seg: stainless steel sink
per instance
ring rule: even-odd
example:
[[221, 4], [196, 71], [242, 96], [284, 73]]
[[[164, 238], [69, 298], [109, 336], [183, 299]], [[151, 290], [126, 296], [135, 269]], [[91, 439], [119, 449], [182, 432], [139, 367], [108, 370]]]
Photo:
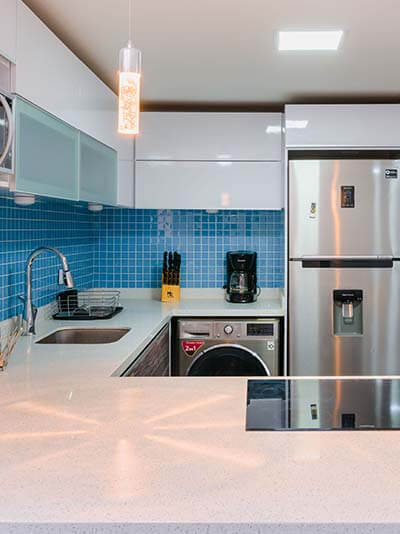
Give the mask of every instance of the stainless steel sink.
[[131, 330], [128, 328], [76, 328], [72, 329], [60, 329], [45, 337], [37, 341], [38, 344], [106, 344], [115, 342], [119, 340]]

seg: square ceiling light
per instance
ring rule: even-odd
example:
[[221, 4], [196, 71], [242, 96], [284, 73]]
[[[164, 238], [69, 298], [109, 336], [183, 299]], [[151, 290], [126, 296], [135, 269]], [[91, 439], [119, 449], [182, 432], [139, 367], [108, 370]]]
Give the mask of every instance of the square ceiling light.
[[333, 31], [278, 31], [278, 49], [282, 51], [319, 50], [337, 50], [341, 41], [343, 34], [343, 30], [337, 30]]

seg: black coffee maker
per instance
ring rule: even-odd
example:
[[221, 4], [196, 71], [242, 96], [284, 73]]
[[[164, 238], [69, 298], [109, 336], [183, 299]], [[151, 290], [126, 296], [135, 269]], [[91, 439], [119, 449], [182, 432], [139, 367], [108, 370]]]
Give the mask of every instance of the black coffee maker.
[[256, 301], [259, 293], [259, 289], [257, 285], [257, 253], [250, 251], [231, 251], [227, 253], [227, 285], [225, 286], [226, 292], [226, 300], [235, 303], [247, 303]]

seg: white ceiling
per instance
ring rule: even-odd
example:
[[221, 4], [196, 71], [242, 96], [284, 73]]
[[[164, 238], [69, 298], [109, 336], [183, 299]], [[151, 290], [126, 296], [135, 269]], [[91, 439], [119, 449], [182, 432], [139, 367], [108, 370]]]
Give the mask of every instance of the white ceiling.
[[[400, 101], [400, 0], [394, 0], [193, 0], [134, 0], [134, 42], [143, 52], [143, 98], [147, 104], [214, 104], [275, 105], [287, 102]], [[115, 90], [119, 48], [126, 43], [128, 30], [128, 0], [25, 0], [26, 4], [34, 10], [55, 33], [101, 78]], [[343, 29], [345, 33], [340, 52], [277, 52], [275, 44], [275, 32], [279, 29]]]

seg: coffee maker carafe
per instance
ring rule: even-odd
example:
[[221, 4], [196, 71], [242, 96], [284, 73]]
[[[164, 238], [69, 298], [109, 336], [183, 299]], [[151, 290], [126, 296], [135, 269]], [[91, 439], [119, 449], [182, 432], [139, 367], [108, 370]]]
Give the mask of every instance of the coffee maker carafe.
[[250, 251], [231, 251], [227, 253], [227, 273], [226, 298], [229, 302], [240, 303], [247, 303], [256, 301], [258, 295], [257, 278], [256, 271], [257, 265], [257, 253]]

